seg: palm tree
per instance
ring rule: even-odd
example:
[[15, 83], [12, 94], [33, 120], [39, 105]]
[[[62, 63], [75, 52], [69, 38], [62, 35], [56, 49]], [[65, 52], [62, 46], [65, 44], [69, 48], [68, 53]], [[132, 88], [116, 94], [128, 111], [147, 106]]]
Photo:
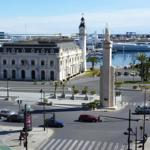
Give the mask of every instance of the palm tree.
[[58, 87], [59, 83], [60, 82], [56, 81], [54, 83], [54, 88], [55, 86], [54, 91], [54, 96], [52, 97], [56, 98], [56, 91]]
[[86, 85], [82, 91], [83, 94], [85, 94], [85, 96], [84, 100], [88, 100], [88, 96], [87, 95], [88, 91], [88, 87]]
[[72, 95], [71, 99], [74, 100], [75, 90], [76, 88], [74, 84], [72, 87]]
[[97, 57], [91, 56], [93, 57], [89, 57], [87, 60], [87, 62], [91, 62], [92, 64], [92, 70], [94, 70], [94, 68], [95, 64], [99, 62]]
[[139, 55], [138, 53], [137, 59], [140, 63], [140, 65], [138, 65], [140, 70], [140, 73], [142, 84], [144, 80], [145, 70], [145, 64], [147, 60], [147, 58], [145, 54], [144, 53], [140, 53]]
[[62, 93], [61, 97], [64, 98], [65, 98], [65, 93], [64, 88], [65, 90], [66, 83], [67, 82], [64, 81], [60, 82], [60, 83], [62, 87]]

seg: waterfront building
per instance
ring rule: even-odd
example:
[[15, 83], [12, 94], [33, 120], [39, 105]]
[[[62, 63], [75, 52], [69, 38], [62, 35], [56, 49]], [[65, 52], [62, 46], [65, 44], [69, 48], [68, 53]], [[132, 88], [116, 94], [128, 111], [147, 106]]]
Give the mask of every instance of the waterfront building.
[[8, 79], [13, 80], [65, 80], [74, 76], [86, 70], [86, 39], [85, 22], [83, 17], [82, 16], [81, 21], [79, 28], [79, 46], [75, 43], [73, 39], [67, 38], [60, 38], [56, 39], [56, 38], [49, 41], [26, 41], [22, 42], [4, 43], [0, 48], [0, 80]]
[[115, 98], [114, 93], [115, 95], [114, 88], [114, 84], [115, 74], [114, 67], [112, 65], [112, 41], [110, 40], [110, 36], [108, 28], [105, 28], [105, 33], [103, 45], [103, 67], [102, 65], [101, 70], [100, 87], [100, 99], [102, 102], [103, 107], [114, 107], [115, 105]]

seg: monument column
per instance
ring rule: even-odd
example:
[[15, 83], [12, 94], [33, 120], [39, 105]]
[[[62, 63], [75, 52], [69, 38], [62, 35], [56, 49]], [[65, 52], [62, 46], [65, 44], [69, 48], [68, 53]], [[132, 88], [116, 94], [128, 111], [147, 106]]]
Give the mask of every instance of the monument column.
[[102, 65], [101, 70], [100, 87], [100, 99], [102, 102], [103, 107], [114, 107], [115, 105], [114, 88], [114, 68], [112, 66], [112, 41], [110, 40], [110, 36], [108, 28], [105, 28], [105, 32], [103, 46], [103, 67]]

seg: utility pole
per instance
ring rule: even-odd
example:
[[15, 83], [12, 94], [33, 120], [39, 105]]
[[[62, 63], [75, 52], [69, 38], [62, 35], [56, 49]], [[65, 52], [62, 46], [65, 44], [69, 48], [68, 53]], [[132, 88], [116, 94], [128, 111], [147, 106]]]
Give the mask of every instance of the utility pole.
[[28, 138], [27, 125], [27, 105], [25, 103], [24, 116], [24, 125], [25, 137], [24, 141], [25, 139], [24, 143], [24, 147], [27, 149], [25, 150], [28, 150]]
[[131, 110], [129, 108], [129, 118], [128, 131], [128, 149], [126, 150], [131, 150], [130, 147], [130, 140], [131, 128]]
[[145, 148], [145, 114], [146, 116], [145, 112], [146, 100], [146, 87], [145, 87], [144, 100], [144, 110], [143, 123], [143, 137], [142, 146], [142, 150], [146, 149]]
[[136, 126], [135, 133], [135, 150], [137, 150], [137, 128]]

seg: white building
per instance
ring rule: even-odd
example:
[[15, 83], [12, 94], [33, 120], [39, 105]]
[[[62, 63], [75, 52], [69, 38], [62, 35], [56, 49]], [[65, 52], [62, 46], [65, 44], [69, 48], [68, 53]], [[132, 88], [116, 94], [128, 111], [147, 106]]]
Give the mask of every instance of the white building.
[[116, 103], [115, 105], [115, 97], [114, 93], [115, 95], [114, 88], [114, 81], [115, 77], [114, 68], [112, 66], [112, 41], [110, 40], [110, 36], [108, 28], [106, 28], [105, 31], [105, 38], [103, 44], [103, 66], [101, 67], [101, 71], [100, 88], [100, 99], [102, 102], [103, 107], [115, 107]]
[[63, 39], [56, 40], [56, 39], [50, 42], [39, 42], [35, 41], [12, 43], [7, 43], [3, 44], [0, 48], [0, 80], [8, 79], [13, 80], [65, 80], [80, 73], [85, 71], [86, 69], [86, 38], [84, 18], [81, 18], [81, 22], [79, 28], [79, 36], [81, 49], [78, 45], [76, 45], [74, 41], [70, 39]]

